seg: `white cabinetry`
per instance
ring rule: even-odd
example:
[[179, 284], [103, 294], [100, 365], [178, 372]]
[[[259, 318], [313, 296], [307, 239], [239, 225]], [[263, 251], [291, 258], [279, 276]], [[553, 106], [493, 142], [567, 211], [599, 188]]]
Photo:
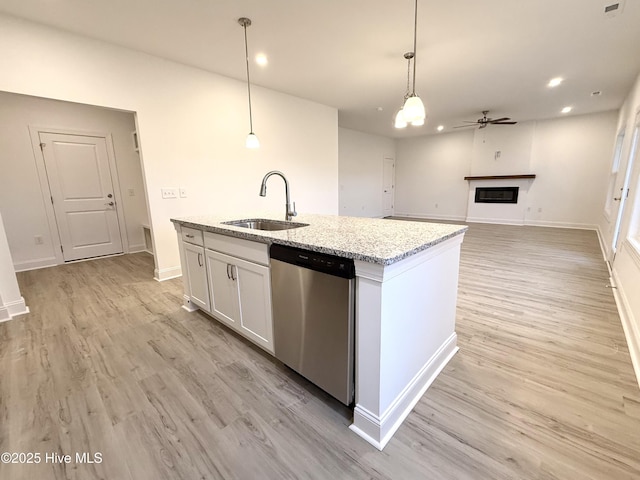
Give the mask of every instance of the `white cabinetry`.
[[190, 303], [204, 310], [210, 311], [209, 287], [208, 289], [205, 255], [202, 231], [185, 227], [182, 227], [181, 234], [184, 259], [183, 263], [185, 268], [184, 277], [185, 292], [188, 292], [190, 299]]
[[209, 271], [209, 282], [211, 298], [212, 314], [261, 347], [273, 353], [273, 331], [271, 309], [271, 301], [269, 268], [252, 262], [211, 250], [207, 249], [206, 255]]

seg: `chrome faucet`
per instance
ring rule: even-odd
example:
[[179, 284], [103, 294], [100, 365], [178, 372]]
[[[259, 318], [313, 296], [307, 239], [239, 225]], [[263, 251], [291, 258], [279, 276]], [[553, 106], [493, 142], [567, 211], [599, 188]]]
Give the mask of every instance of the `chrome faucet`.
[[281, 177], [284, 181], [285, 186], [286, 206], [286, 210], [285, 219], [288, 221], [292, 220], [292, 218], [298, 214], [295, 210], [295, 202], [293, 202], [293, 209], [291, 206], [289, 188], [289, 184], [286, 178], [282, 172], [274, 170], [267, 173], [264, 177], [261, 184], [259, 196], [266, 197], [266, 182], [269, 177], [273, 175], [277, 175]]

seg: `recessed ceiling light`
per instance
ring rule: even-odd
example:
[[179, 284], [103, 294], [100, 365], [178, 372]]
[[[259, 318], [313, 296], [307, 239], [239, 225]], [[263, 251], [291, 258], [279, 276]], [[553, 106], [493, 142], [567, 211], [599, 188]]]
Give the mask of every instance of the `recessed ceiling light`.
[[440, 132], [444, 130], [444, 126], [442, 125], [440, 125], [437, 127], [437, 131]]
[[379, 106], [377, 108], [376, 106], [376, 111], [381, 112], [383, 111], [383, 107]]
[[259, 53], [261, 54], [257, 54], [255, 58], [256, 63], [261, 66], [265, 66], [268, 64], [268, 60], [265, 54]]
[[572, 107], [571, 106], [568, 106], [564, 107], [561, 111], [561, 113], [565, 114], [570, 112], [572, 111]]
[[558, 77], [551, 79], [548, 84], [548, 87], [552, 88], [555, 87], [559, 86], [563, 81], [563, 78], [559, 77]]

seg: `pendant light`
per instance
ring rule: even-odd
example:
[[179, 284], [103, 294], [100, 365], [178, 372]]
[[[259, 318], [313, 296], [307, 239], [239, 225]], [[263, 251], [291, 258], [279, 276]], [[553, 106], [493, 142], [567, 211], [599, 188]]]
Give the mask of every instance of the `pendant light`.
[[238, 19], [238, 23], [243, 27], [244, 31], [245, 55], [246, 65], [248, 98], [250, 126], [250, 132], [247, 137], [245, 144], [246, 148], [255, 149], [260, 147], [260, 143], [257, 137], [253, 131], [252, 120], [251, 94], [250, 87], [249, 62], [247, 36], [246, 28], [253, 22], [248, 18], [243, 17]]
[[417, 12], [418, 0], [415, 0], [414, 31], [413, 70], [413, 88], [405, 102], [402, 110], [405, 121], [415, 126], [423, 125], [426, 117], [425, 107], [422, 101], [415, 91], [416, 71], [416, 60], [417, 54], [416, 50], [417, 42]]

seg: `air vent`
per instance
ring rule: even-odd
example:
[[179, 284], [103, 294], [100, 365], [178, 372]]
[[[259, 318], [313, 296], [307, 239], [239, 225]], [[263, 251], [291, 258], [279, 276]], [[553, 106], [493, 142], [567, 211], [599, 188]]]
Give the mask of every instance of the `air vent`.
[[619, 3], [615, 3], [607, 6], [605, 6], [605, 11], [604, 9], [605, 14], [607, 14], [615, 11], [619, 9]]
[[623, 12], [626, 0], [619, 0], [617, 2], [605, 5], [603, 13], [606, 17], [611, 18], [621, 14]]

